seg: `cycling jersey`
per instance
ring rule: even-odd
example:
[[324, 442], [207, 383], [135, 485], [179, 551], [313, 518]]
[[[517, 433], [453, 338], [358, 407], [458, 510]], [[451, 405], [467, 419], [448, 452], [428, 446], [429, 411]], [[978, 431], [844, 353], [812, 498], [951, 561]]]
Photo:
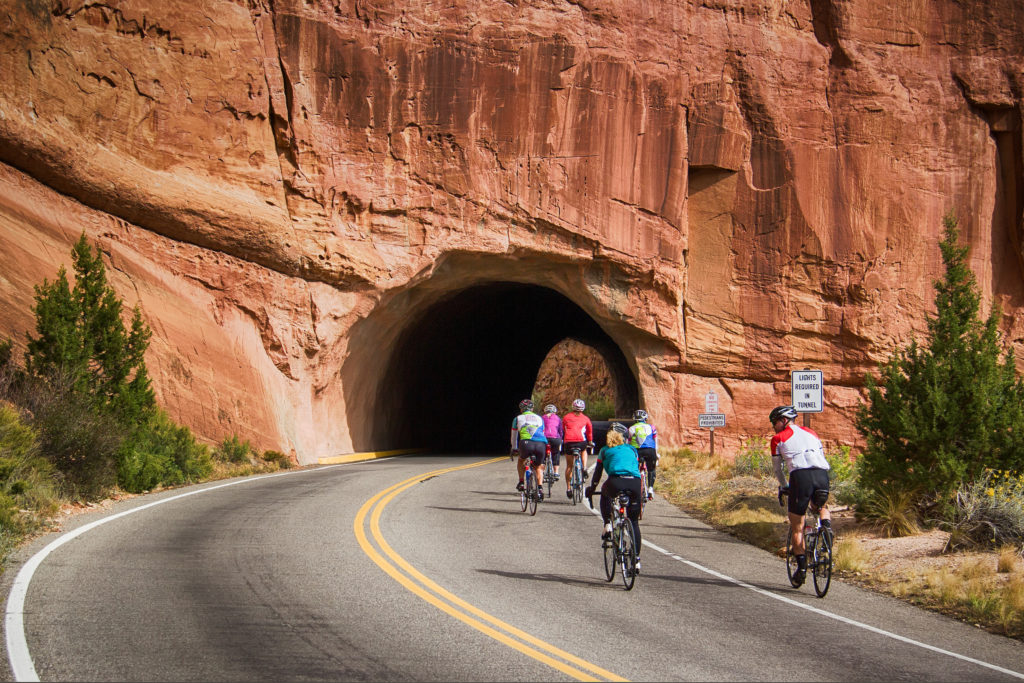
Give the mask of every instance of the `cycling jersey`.
[[558, 415], [554, 413], [545, 413], [542, 418], [544, 423], [544, 435], [549, 438], [556, 438], [561, 439], [563, 435], [562, 428], [562, 422]]
[[516, 431], [517, 441], [522, 440], [527, 440], [543, 442], [547, 441], [544, 435], [544, 421], [540, 416], [530, 411], [526, 411], [515, 418], [512, 424], [512, 429]]
[[789, 423], [786, 428], [772, 437], [770, 444], [770, 452], [772, 456], [778, 456], [783, 458], [790, 473], [796, 470], [810, 468], [829, 469], [829, 465], [824, 456], [822, 444], [816, 433], [809, 428]]
[[565, 442], [586, 442], [593, 441], [593, 429], [591, 421], [589, 417], [582, 413], [570, 412], [563, 417], [562, 422]]
[[640, 421], [628, 428], [629, 442], [634, 448], [656, 448], [657, 431], [655, 425]]
[[611, 477], [633, 476], [639, 478], [640, 474], [637, 451], [627, 443], [612, 447], [602, 447], [599, 453], [597, 466], [603, 466], [604, 471]]

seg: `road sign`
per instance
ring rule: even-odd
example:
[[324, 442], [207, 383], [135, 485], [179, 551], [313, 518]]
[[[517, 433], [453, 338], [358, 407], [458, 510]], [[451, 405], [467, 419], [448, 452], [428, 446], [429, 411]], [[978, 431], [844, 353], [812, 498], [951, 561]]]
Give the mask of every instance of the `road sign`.
[[699, 414], [698, 418], [699, 418], [698, 426], [701, 428], [705, 428], [726, 427], [726, 418], [725, 414], [717, 413], [707, 413], [705, 414]]
[[718, 413], [719, 411], [718, 395], [713, 390], [709, 390], [705, 397], [705, 413], [711, 414], [712, 413]]
[[797, 411], [802, 413], [823, 412], [823, 371], [806, 369], [792, 371], [791, 388], [792, 403]]

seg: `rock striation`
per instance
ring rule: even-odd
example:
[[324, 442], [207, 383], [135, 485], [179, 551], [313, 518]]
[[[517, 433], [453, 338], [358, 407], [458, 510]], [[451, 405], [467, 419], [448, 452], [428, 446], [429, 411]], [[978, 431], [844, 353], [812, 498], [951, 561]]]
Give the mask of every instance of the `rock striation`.
[[[826, 410], [813, 423], [827, 438], [857, 443], [852, 421], [866, 371], [921, 333], [941, 264], [937, 245], [945, 212], [957, 213], [985, 299], [1002, 304], [1005, 336], [1024, 360], [1022, 97], [1024, 90], [1024, 5], [1018, 2], [830, 0], [546, 0], [415, 2], [384, 0], [162, 0], [5, 0], [0, 22], [0, 333], [21, 342], [32, 324], [32, 285], [54, 275], [82, 230], [103, 247], [120, 294], [141, 306], [155, 333], [148, 359], [161, 405], [208, 439], [236, 433], [309, 462], [338, 453], [391, 446], [432, 429], [407, 427], [410, 420], [438, 420], [457, 433], [462, 410], [480, 408], [504, 445], [506, 416], [552, 346], [566, 336], [597, 346], [620, 384], [634, 383], [617, 401], [644, 405], [669, 445], [700, 445], [697, 419], [707, 389], [716, 389], [729, 422], [717, 435], [728, 443], [767, 431], [766, 411], [789, 398], [789, 370], [811, 366], [824, 371]], [[515, 307], [524, 296], [548, 306], [545, 334], [529, 333], [540, 312]]]

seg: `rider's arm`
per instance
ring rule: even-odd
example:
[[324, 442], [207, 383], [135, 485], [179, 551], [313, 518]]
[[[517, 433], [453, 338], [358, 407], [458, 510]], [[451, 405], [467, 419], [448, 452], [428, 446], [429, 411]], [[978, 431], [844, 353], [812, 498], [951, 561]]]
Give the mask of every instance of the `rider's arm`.
[[782, 457], [777, 455], [772, 455], [772, 461], [773, 469], [776, 477], [782, 487], [786, 487], [788, 484], [783, 472], [782, 461]]
[[603, 476], [604, 469], [601, 452], [599, 453], [592, 477], [591, 487], [596, 490], [598, 484]]

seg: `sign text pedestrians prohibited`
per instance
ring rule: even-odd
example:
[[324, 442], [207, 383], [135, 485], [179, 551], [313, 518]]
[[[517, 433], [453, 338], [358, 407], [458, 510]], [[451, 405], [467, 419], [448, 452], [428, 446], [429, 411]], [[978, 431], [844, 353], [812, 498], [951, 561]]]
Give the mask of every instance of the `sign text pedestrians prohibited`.
[[719, 413], [706, 413], [704, 414], [699, 414], [698, 419], [699, 420], [698, 425], [701, 428], [705, 428], [726, 427], [726, 418], [725, 414]]
[[792, 371], [791, 382], [791, 393], [792, 403], [798, 413], [823, 412], [823, 371], [806, 369]]

